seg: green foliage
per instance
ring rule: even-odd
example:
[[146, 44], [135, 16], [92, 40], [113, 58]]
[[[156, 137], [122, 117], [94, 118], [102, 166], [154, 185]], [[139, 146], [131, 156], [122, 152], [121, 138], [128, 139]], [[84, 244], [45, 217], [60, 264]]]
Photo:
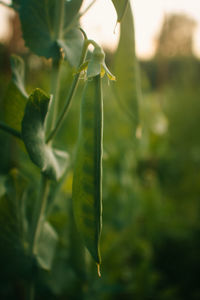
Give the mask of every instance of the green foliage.
[[58, 236], [57, 234], [51, 225], [47, 222], [44, 223], [44, 224], [37, 243], [36, 248], [36, 258], [38, 263], [41, 267], [42, 268], [46, 270], [50, 270], [52, 266], [53, 261], [55, 254], [57, 244], [58, 240]]
[[35, 53], [40, 56], [44, 56], [47, 58], [59, 59], [61, 54], [61, 46], [65, 53], [66, 57], [71, 64], [76, 66], [81, 54], [82, 40], [82, 36], [80, 31], [76, 27], [77, 22], [72, 23], [78, 12], [83, 1], [74, 0], [69, 2], [67, 1], [41, 0], [22, 0], [20, 8], [20, 18], [22, 23], [23, 35], [26, 45]]
[[21, 131], [21, 122], [23, 117], [24, 111], [25, 106], [27, 101], [27, 94], [25, 90], [24, 81], [24, 63], [22, 59], [20, 57], [16, 56], [12, 56], [11, 58], [12, 78], [7, 89], [4, 99], [5, 120], [7, 123], [9, 125], [15, 129]]
[[27, 97], [27, 94], [25, 90], [24, 81], [25, 74], [23, 73], [25, 72], [24, 68], [25, 68], [23, 60], [19, 57], [14, 55], [12, 56], [11, 57], [11, 62], [12, 76], [12, 80], [13, 82], [19, 90], [24, 97]]
[[27, 180], [16, 170], [12, 170], [8, 176], [2, 178], [1, 183], [0, 213], [0, 218], [1, 232], [0, 237], [1, 241], [0, 256], [2, 274], [4, 273], [5, 278], [9, 278], [12, 274], [11, 271], [13, 267], [15, 276], [25, 276], [27, 270], [30, 266], [30, 262], [28, 261], [27, 250], [27, 229], [26, 208], [25, 200], [27, 188]]
[[22, 137], [31, 160], [40, 168], [43, 174], [49, 178], [54, 180], [58, 180], [63, 174], [68, 164], [68, 155], [67, 153], [53, 148], [46, 143], [45, 138], [45, 120], [48, 110], [50, 99], [44, 92], [37, 88], [30, 96], [27, 103], [24, 115], [22, 122]]

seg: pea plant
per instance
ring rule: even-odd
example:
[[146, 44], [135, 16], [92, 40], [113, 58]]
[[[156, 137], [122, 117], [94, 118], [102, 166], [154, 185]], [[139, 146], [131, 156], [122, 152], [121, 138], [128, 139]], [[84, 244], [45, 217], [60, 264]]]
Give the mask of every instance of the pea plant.
[[[128, 0], [112, 0], [113, 7], [116, 11], [117, 22], [121, 28], [119, 45], [114, 56], [113, 75], [106, 64], [104, 50], [93, 40], [89, 39], [86, 32], [80, 26], [80, 19], [96, 1], [92, 1], [85, 11], [80, 10], [85, 0], [13, 0], [9, 6], [19, 14], [23, 36], [26, 45], [34, 55], [41, 56], [51, 62], [51, 84], [50, 91], [44, 91], [37, 87], [28, 95], [25, 85], [25, 67], [23, 59], [15, 55], [11, 55], [11, 63], [12, 77], [5, 96], [4, 103], [6, 114], [5, 120], [0, 120], [0, 129], [8, 133], [18, 140], [20, 151], [25, 152], [34, 166], [35, 165], [31, 181], [23, 172], [23, 168], [11, 169], [8, 175], [1, 177], [0, 210], [0, 218], [1, 230], [10, 242], [5, 241], [7, 251], [13, 251], [13, 243], [17, 244], [16, 251], [20, 251], [19, 269], [27, 266], [25, 282], [25, 289], [26, 299], [36, 299], [38, 280], [36, 275], [40, 269], [50, 271], [55, 257], [59, 240], [59, 234], [48, 219], [48, 211], [60, 189], [61, 185], [69, 170], [73, 171], [73, 179], [71, 195], [72, 203], [70, 214], [74, 217], [78, 242], [86, 247], [97, 266], [97, 273], [101, 277], [100, 268], [101, 263], [100, 246], [100, 240], [102, 225], [102, 166], [103, 144], [103, 94], [102, 81], [105, 74], [110, 82], [110, 87], [122, 109], [132, 119], [134, 130], [138, 127], [138, 75], [134, 44], [134, 30], [131, 6]], [[58, 146], [59, 131], [65, 126], [70, 108], [80, 82], [82, 87], [79, 127], [79, 134], [73, 158], [68, 154], [67, 143], [61, 150]], [[69, 62], [65, 66], [73, 71], [71, 77], [71, 85], [68, 89], [66, 100], [61, 102], [59, 91], [61, 87], [60, 73], [65, 61]], [[37, 196], [34, 201], [29, 202], [31, 186], [33, 191], [35, 182], [39, 182], [35, 192]], [[83, 260], [79, 258], [79, 264], [83, 264]], [[66, 132], [70, 132], [70, 128], [65, 128]], [[16, 254], [12, 252], [13, 260]]]

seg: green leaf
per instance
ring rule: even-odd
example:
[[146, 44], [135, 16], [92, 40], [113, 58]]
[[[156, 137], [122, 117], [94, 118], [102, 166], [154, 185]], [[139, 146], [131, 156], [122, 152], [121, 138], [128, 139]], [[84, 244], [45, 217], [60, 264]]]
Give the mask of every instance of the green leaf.
[[[27, 180], [16, 170], [12, 170], [8, 176], [4, 180], [4, 194], [0, 198], [0, 245], [1, 243], [0, 252], [0, 258], [1, 270], [2, 274], [13, 272], [13, 267], [15, 272], [21, 272], [30, 266], [27, 265], [28, 261], [26, 252], [27, 246], [27, 240], [26, 236], [27, 230], [27, 226], [25, 210], [25, 198], [27, 190]], [[12, 271], [9, 269], [12, 268]]]
[[99, 242], [101, 230], [102, 206], [101, 192], [102, 184], [102, 135], [103, 122], [102, 113], [102, 107], [101, 82], [100, 75], [96, 76], [96, 77], [88, 79], [84, 89], [81, 107], [81, 112], [78, 144], [75, 165], [72, 191], [73, 207], [74, 215], [77, 228], [87, 248], [96, 262], [100, 265], [100, 259]]
[[76, 17], [80, 9], [83, 2], [83, 0], [70, 0], [65, 1], [65, 10], [64, 27], [66, 28], [74, 21], [75, 15]]
[[36, 257], [37, 261], [41, 268], [45, 269], [46, 270], [50, 270], [51, 268], [58, 240], [58, 236], [56, 232], [51, 225], [47, 222], [45, 222], [43, 226], [42, 230], [38, 239], [36, 247]]
[[7, 90], [4, 100], [5, 120], [6, 123], [13, 128], [19, 131], [21, 131], [21, 123], [23, 116], [25, 107], [27, 100], [27, 95], [24, 84], [24, 64], [23, 60], [19, 57], [15, 55], [14, 55], [12, 56], [11, 57], [11, 62], [12, 78]]
[[69, 162], [69, 157], [67, 153], [53, 148], [45, 143], [45, 121], [49, 106], [50, 97], [46, 95], [43, 91], [39, 89], [35, 89], [29, 98], [28, 102], [26, 106], [24, 117], [22, 123], [22, 137], [28, 153], [31, 159], [41, 170], [43, 174], [49, 178], [54, 180], [58, 180], [63, 174]]
[[83, 42], [81, 31], [75, 28], [67, 32], [65, 33], [67, 34], [63, 34], [62, 38], [58, 40], [58, 42], [59, 46], [63, 49], [66, 58], [71, 65], [75, 67], [78, 67], [80, 59]]
[[27, 229], [26, 209], [25, 206], [26, 206], [25, 199], [26, 194], [28, 185], [28, 182], [26, 178], [16, 169], [12, 169], [9, 174], [8, 180], [7, 180], [6, 184], [7, 194], [10, 199], [14, 209], [15, 214], [17, 218], [17, 221], [19, 225], [19, 229], [21, 233], [21, 235], [25, 243], [25, 236]]
[[26, 97], [28, 96], [24, 86], [25, 70], [24, 62], [19, 56], [13, 55], [11, 57], [11, 62], [12, 76], [12, 80], [13, 82], [19, 90], [24, 97]]
[[122, 19], [125, 13], [129, 0], [112, 0], [114, 6], [117, 14], [117, 22], [121, 22]]
[[[73, 22], [79, 10], [83, 0], [78, 0], [64, 1], [64, 7], [62, 12], [60, 13], [64, 15], [57, 16], [58, 12], [57, 5], [60, 5], [61, 1], [49, 0], [22, 0], [20, 12], [20, 17], [22, 25], [23, 36], [26, 44], [35, 54], [49, 58], [59, 59], [62, 47], [64, 51], [67, 59], [72, 65], [76, 65], [80, 57], [83, 40], [81, 32], [75, 28], [78, 22]], [[62, 18], [63, 21], [56, 25], [56, 17], [58, 21]]]
[[116, 97], [127, 114], [131, 119], [133, 123], [134, 131], [135, 131], [138, 125], [139, 119], [138, 105], [140, 93], [139, 75], [138, 64], [136, 57], [135, 50], [134, 27], [133, 18], [130, 4], [129, 3], [123, 21], [120, 25], [121, 27], [121, 31], [119, 44], [115, 56], [115, 73], [117, 80], [114, 86], [116, 93]]

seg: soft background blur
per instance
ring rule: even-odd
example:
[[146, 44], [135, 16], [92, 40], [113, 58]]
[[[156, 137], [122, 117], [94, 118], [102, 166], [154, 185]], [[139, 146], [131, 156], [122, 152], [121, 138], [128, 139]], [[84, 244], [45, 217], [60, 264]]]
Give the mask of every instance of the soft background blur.
[[[91, 267], [88, 286], [82, 286], [71, 265], [69, 240], [67, 240], [69, 214], [66, 208], [66, 195], [70, 198], [72, 176], [71, 172], [63, 184], [57, 206], [50, 220], [62, 237], [62, 241], [69, 251], [62, 250], [52, 274], [48, 275], [42, 290], [49, 299], [63, 299], [81, 299], [78, 293], [83, 290], [85, 299], [188, 300], [200, 300], [200, 294], [200, 156], [200, 36], [200, 5], [198, 0], [150, 0], [132, 0], [135, 19], [136, 35], [136, 44], [139, 60], [143, 95], [140, 110], [142, 136], [136, 140], [132, 128], [132, 120], [115, 98], [109, 85], [104, 81], [104, 109], [105, 113], [104, 124], [104, 170], [103, 199], [104, 205], [103, 220], [104, 224], [102, 238], [102, 279], [97, 278], [95, 268]], [[26, 60], [26, 84], [29, 92], [36, 86], [48, 91], [50, 63], [28, 52], [21, 38], [20, 25], [17, 15], [0, 6], [1, 17], [0, 32], [0, 118], [4, 119], [4, 97], [10, 78], [9, 55], [15, 52]], [[112, 71], [114, 54], [117, 45], [119, 27], [115, 29], [116, 17], [112, 4], [107, 1], [99, 0], [83, 19], [82, 24], [88, 35], [103, 44], [107, 53], [107, 61]], [[26, 168], [30, 167], [14, 140], [0, 131], [0, 171], [2, 176], [10, 169], [26, 162]], [[79, 90], [66, 123], [70, 130], [60, 132], [60, 143], [67, 142], [69, 152], [73, 153], [77, 132], [79, 112]], [[60, 93], [62, 99], [67, 94], [66, 87], [70, 82], [71, 72], [66, 65], [62, 71], [63, 88]], [[63, 209], [61, 217], [57, 212], [58, 207]], [[5, 288], [5, 277], [1, 284]], [[66, 262], [64, 269], [61, 258]]]

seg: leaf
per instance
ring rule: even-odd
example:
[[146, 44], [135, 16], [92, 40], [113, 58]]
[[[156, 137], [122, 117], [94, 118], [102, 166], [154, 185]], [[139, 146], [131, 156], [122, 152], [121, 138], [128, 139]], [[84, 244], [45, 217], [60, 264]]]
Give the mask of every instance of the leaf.
[[69, 63], [73, 66], [78, 67], [81, 54], [81, 51], [83, 43], [82, 35], [80, 31], [80, 30], [76, 29], [76, 28], [69, 31], [60, 39], [58, 41], [59, 46], [62, 48]]
[[72, 193], [74, 215], [77, 228], [83, 240], [85, 245], [96, 262], [100, 265], [100, 259], [99, 242], [101, 230], [102, 208], [102, 196], [101, 194], [102, 184], [102, 130], [103, 126], [102, 109], [101, 82], [100, 75], [88, 80], [85, 87], [82, 100], [78, 143], [75, 163]]
[[[82, 3], [82, 0], [78, 0], [64, 1], [64, 10], [60, 12], [63, 16], [63, 21], [60, 26], [56, 25], [56, 18], [58, 19], [62, 18], [62, 15], [56, 16], [58, 10], [57, 5], [61, 5], [58, 1], [52, 0], [22, 0], [20, 12], [20, 17], [22, 25], [23, 36], [27, 46], [37, 55], [49, 58], [60, 59], [61, 47], [62, 47], [65, 53], [67, 59], [72, 65], [76, 65], [80, 57], [83, 40], [81, 32], [75, 28], [77, 23], [73, 21], [78, 12]], [[60, 31], [56, 28], [60, 27]], [[70, 23], [74, 22], [74, 24]]]
[[15, 55], [11, 56], [11, 62], [12, 78], [7, 90], [4, 100], [5, 119], [6, 123], [16, 130], [21, 131], [21, 123], [23, 116], [25, 107], [27, 100], [27, 95], [24, 84], [24, 64], [23, 60], [19, 57]]
[[138, 104], [140, 93], [139, 74], [138, 67], [138, 63], [136, 57], [135, 50], [134, 27], [133, 18], [130, 4], [129, 3], [123, 21], [120, 25], [121, 27], [121, 31], [119, 44], [115, 56], [115, 73], [117, 80], [114, 86], [116, 93], [116, 97], [125, 111], [130, 117], [133, 123], [134, 131], [135, 131], [138, 125], [139, 119]]
[[67, 28], [69, 24], [71, 24], [74, 20], [75, 17], [78, 13], [80, 9], [83, 2], [83, 0], [71, 0], [69, 1], [65, 1], [65, 14], [64, 23], [65, 21], [64, 27]]
[[127, 6], [129, 2], [129, 0], [112, 0], [114, 6], [117, 14], [117, 22], [121, 22], [126, 10]]
[[14, 169], [10, 173], [5, 179], [5, 189], [4, 193], [0, 199], [0, 245], [1, 243], [0, 252], [0, 258], [1, 270], [2, 274], [9, 274], [15, 272], [20, 272], [24, 271], [29, 268], [30, 262], [26, 253], [27, 244], [26, 233], [27, 227], [25, 211], [25, 204], [24, 200], [26, 195], [27, 187], [27, 181], [18, 171]]
[[67, 153], [53, 148], [45, 143], [45, 121], [49, 106], [50, 97], [46, 95], [43, 91], [39, 89], [35, 89], [29, 98], [26, 107], [24, 117], [22, 123], [22, 137], [28, 153], [32, 161], [41, 169], [42, 173], [50, 179], [57, 180], [62, 176], [69, 162], [69, 157]]
[[24, 199], [28, 185], [28, 182], [26, 178], [16, 169], [12, 169], [9, 174], [8, 180], [7, 180], [6, 184], [7, 194], [13, 203], [14, 211], [17, 218], [17, 221], [19, 225], [19, 229], [21, 233], [22, 238], [25, 238], [25, 234], [27, 230], [27, 225], [26, 212], [25, 203]]
[[45, 269], [46, 270], [50, 270], [51, 268], [58, 240], [58, 236], [56, 232], [51, 225], [47, 222], [45, 222], [43, 226], [42, 230], [38, 239], [38, 241], [36, 247], [36, 257], [37, 261], [41, 268]]
[[13, 82], [19, 90], [24, 97], [26, 97], [28, 96], [26, 90], [25, 91], [24, 81], [25, 75], [24, 77], [25, 71], [24, 61], [18, 56], [14, 55], [12, 55], [11, 58], [11, 62], [12, 76], [12, 80]]

